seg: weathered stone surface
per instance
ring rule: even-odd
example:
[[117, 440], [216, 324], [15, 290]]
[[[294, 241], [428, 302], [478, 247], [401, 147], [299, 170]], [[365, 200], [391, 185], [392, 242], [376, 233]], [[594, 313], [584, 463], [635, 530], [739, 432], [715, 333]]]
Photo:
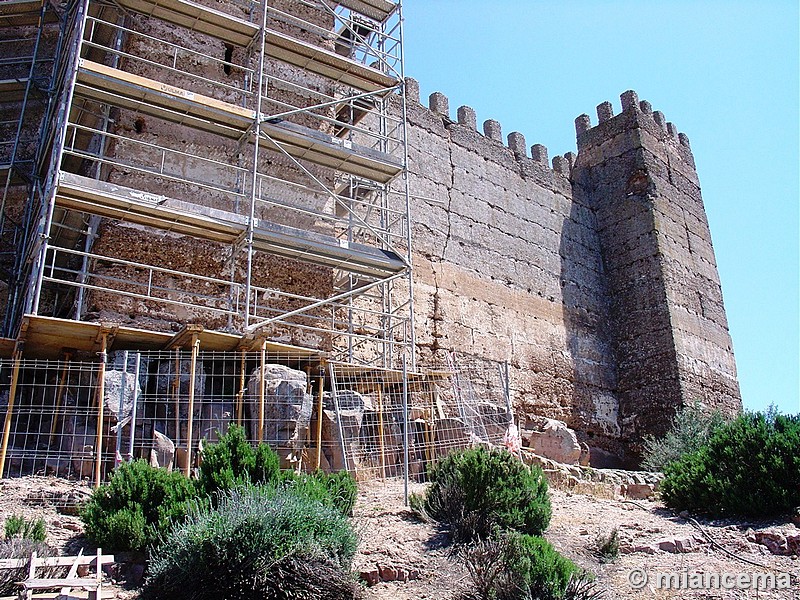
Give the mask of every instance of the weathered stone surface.
[[[278, 364], [266, 364], [263, 375], [264, 386], [263, 440], [269, 443], [278, 453], [284, 466], [293, 465], [299, 458], [299, 452], [305, 441], [312, 411], [313, 397], [307, 391], [307, 373]], [[250, 415], [250, 434], [252, 439], [258, 439], [258, 428], [260, 420], [262, 372], [260, 366], [253, 371], [248, 379], [246, 390]]]
[[338, 417], [333, 395], [329, 391], [323, 395], [324, 405], [322, 426], [323, 452], [328, 463], [333, 471], [337, 471], [357, 467], [359, 463], [360, 454], [361, 430], [364, 419], [364, 413], [368, 406], [364, 396], [352, 390], [338, 390], [336, 397], [338, 404]]
[[152, 441], [153, 445], [150, 452], [149, 462], [152, 467], [160, 468], [164, 468], [168, 470], [172, 470], [176, 450], [174, 442], [165, 435], [153, 429], [153, 437]]
[[652, 484], [638, 483], [624, 485], [622, 492], [625, 497], [634, 500], [644, 500], [653, 497], [654, 493], [654, 487]]
[[557, 462], [567, 464], [578, 464], [582, 451], [574, 431], [568, 428], [566, 423], [552, 419], [543, 418], [539, 419], [529, 419], [526, 426], [529, 433], [527, 445], [537, 454]]
[[111, 370], [105, 370], [104, 392], [105, 408], [107, 412], [106, 416], [116, 421], [119, 421], [130, 415], [133, 404], [134, 394], [137, 396], [141, 394], [141, 389], [139, 382], [135, 381], [134, 373], [124, 373], [123, 371]]

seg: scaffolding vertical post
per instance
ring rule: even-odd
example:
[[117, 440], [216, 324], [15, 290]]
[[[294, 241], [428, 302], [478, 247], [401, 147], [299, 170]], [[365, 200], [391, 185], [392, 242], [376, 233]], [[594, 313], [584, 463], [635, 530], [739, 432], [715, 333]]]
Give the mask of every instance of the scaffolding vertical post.
[[320, 363], [318, 378], [318, 398], [317, 411], [316, 444], [317, 451], [316, 458], [316, 470], [320, 469], [322, 452], [322, 433], [323, 411], [324, 407], [323, 403], [324, 387], [324, 365]]
[[260, 374], [259, 397], [258, 430], [258, 442], [260, 443], [264, 441], [265, 415], [265, 394], [266, 372], [266, 339], [263, 339], [261, 343], [260, 354]]
[[101, 351], [99, 352], [100, 362], [98, 370], [97, 399], [98, 410], [97, 411], [97, 424], [96, 453], [94, 479], [94, 487], [99, 488], [101, 483], [102, 469], [103, 433], [105, 394], [105, 376], [107, 357], [107, 353], [108, 331], [103, 330], [101, 333]]
[[264, 0], [262, 8], [262, 18], [260, 30], [258, 35], [259, 53], [256, 100], [255, 113], [253, 128], [254, 143], [251, 182], [249, 216], [247, 227], [247, 261], [245, 291], [245, 313], [244, 324], [245, 328], [249, 326], [252, 308], [251, 303], [252, 285], [253, 251], [254, 231], [256, 214], [255, 207], [257, 198], [259, 153], [261, 133], [262, 106], [264, 87], [264, 80], [266, 45], [266, 35], [268, 4], [268, 0]]
[[409, 428], [408, 409], [407, 358], [403, 354], [402, 363], [402, 388], [403, 410], [403, 446], [404, 456], [403, 461], [404, 483], [404, 503], [408, 507], [409, 493]]
[[[75, 48], [72, 57], [73, 63], [70, 67], [69, 80], [68, 86], [62, 102], [56, 124], [60, 129], [52, 151], [50, 164], [52, 168], [48, 175], [54, 178], [58, 177], [66, 137], [70, 108], [79, 68], [81, 51], [89, 5], [89, 0], [82, 0], [79, 5], [79, 9], [76, 15], [78, 22], [77, 30], [74, 37]], [[47, 203], [41, 233], [41, 245], [37, 262], [37, 269], [32, 274], [32, 286], [33, 292], [30, 298], [30, 313], [38, 314], [47, 253], [55, 208], [55, 200], [57, 184], [51, 179], [49, 189], [45, 189]]]
[[2, 442], [0, 449], [0, 478], [4, 477], [6, 457], [7, 457], [7, 451], [11, 430], [11, 425], [16, 397], [19, 374], [22, 353], [22, 349], [19, 345], [14, 351], [11, 383], [11, 387], [9, 393], [9, 398], [5, 417]]
[[195, 332], [192, 336], [189, 388], [188, 391], [188, 410], [187, 433], [187, 445], [186, 456], [185, 475], [189, 477], [191, 472], [193, 434], [193, 428], [194, 406], [196, 385], [195, 383], [197, 362], [200, 342], [198, 335]]
[[404, 47], [404, 31], [403, 0], [398, 0], [399, 22], [401, 96], [402, 116], [402, 126], [403, 170], [402, 174], [406, 213], [406, 232], [407, 255], [408, 315], [408, 331], [406, 340], [410, 353], [412, 371], [416, 371], [416, 363], [414, 303], [412, 244], [412, 216], [410, 197], [408, 138], [408, 114], [406, 92]]

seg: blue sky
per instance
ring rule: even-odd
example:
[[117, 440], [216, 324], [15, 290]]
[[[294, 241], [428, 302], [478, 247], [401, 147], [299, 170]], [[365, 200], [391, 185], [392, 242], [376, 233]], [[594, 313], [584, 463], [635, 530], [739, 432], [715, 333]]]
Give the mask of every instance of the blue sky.
[[798, 0], [557, 0], [404, 0], [406, 74], [419, 80], [423, 99], [436, 90], [448, 95], [453, 116], [458, 105], [469, 105], [477, 111], [479, 124], [489, 118], [501, 121], [504, 135], [515, 130], [524, 134], [527, 144], [544, 143], [551, 157], [575, 149], [574, 117], [587, 112], [596, 124], [595, 105], [609, 99], [619, 113], [619, 93], [632, 88], [689, 136], [697, 165], [717, 259], [745, 408], [762, 409], [774, 402], [783, 412], [800, 412], [799, 294], [800, 278], [798, 236], [799, 173]]

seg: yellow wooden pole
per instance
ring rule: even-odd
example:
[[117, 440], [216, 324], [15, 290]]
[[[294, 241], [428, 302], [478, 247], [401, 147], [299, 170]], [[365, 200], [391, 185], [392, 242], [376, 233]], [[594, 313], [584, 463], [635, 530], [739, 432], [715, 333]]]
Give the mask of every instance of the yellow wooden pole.
[[61, 411], [61, 405], [63, 397], [63, 393], [65, 388], [66, 377], [69, 363], [72, 353], [66, 352], [64, 356], [64, 365], [62, 371], [56, 396], [56, 400], [54, 412], [51, 424], [49, 443], [51, 446], [54, 441], [57, 424]]
[[385, 469], [385, 451], [384, 428], [384, 421], [382, 401], [382, 388], [380, 385], [377, 389], [378, 415], [379, 425], [379, 445], [380, 453], [381, 475], [384, 480], [386, 476]]
[[266, 367], [266, 339], [264, 339], [261, 344], [260, 355], [260, 379], [259, 402], [258, 435], [258, 442], [261, 443], [264, 437], [265, 399], [265, 387], [266, 375], [265, 371]]
[[243, 399], [245, 391], [245, 380], [246, 358], [246, 350], [242, 348], [241, 353], [240, 376], [240, 389], [237, 398], [236, 413], [237, 425], [241, 426], [243, 417]]
[[316, 461], [316, 470], [320, 469], [321, 464], [322, 446], [322, 431], [323, 409], [324, 379], [324, 372], [322, 366], [319, 371], [318, 382], [318, 395], [317, 416], [316, 439], [316, 446], [317, 450]]
[[191, 473], [192, 447], [193, 439], [193, 417], [195, 394], [196, 387], [195, 383], [195, 379], [200, 340], [195, 333], [192, 338], [189, 387], [188, 392], [188, 411], [187, 434], [187, 448], [186, 457], [185, 474], [188, 478]]
[[2, 446], [0, 449], [0, 478], [3, 477], [7, 453], [7, 449], [10, 437], [11, 424], [16, 396], [19, 373], [22, 352], [19, 350], [15, 350], [13, 359], [14, 363], [12, 369], [12, 373], [11, 386], [4, 424]]
[[174, 443], [176, 448], [180, 445], [180, 370], [180, 350], [177, 346], [175, 349], [175, 374], [172, 385], [174, 409], [175, 435]]
[[102, 467], [103, 433], [104, 414], [105, 372], [107, 356], [107, 344], [108, 332], [101, 332], [101, 342], [100, 363], [98, 371], [97, 402], [98, 406], [97, 421], [96, 453], [94, 479], [94, 487], [98, 489], [101, 483]]

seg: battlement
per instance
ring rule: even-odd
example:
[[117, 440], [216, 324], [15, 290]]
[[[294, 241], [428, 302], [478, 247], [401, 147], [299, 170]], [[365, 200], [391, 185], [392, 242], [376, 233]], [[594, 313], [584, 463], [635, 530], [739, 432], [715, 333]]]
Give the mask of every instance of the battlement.
[[[554, 156], [550, 162], [548, 158], [548, 149], [543, 145], [538, 143], [531, 146], [529, 155], [524, 134], [517, 131], [509, 133], [504, 142], [501, 123], [493, 119], [489, 119], [483, 122], [482, 131], [478, 129], [477, 113], [472, 107], [464, 105], [457, 108], [455, 121], [451, 118], [449, 97], [440, 92], [433, 92], [428, 99], [428, 110], [443, 119], [445, 125], [459, 125], [482, 134], [487, 139], [502, 145], [510, 150], [516, 159], [522, 161], [528, 160], [540, 165], [558, 174], [568, 178], [575, 161], [576, 154], [572, 152]], [[412, 78], [406, 78], [405, 83], [406, 101], [422, 106], [418, 81]]]
[[692, 168], [695, 167], [689, 139], [685, 133], [679, 131], [675, 124], [668, 121], [661, 111], [653, 110], [652, 105], [646, 100], [639, 100], [637, 93], [631, 89], [620, 94], [621, 113], [615, 116], [613, 104], [607, 100], [596, 106], [597, 124], [593, 126], [590, 115], [583, 113], [575, 119], [576, 138], [579, 150], [602, 144], [626, 130], [633, 129], [644, 129], [658, 141], [670, 144], [677, 150], [676, 154]]

